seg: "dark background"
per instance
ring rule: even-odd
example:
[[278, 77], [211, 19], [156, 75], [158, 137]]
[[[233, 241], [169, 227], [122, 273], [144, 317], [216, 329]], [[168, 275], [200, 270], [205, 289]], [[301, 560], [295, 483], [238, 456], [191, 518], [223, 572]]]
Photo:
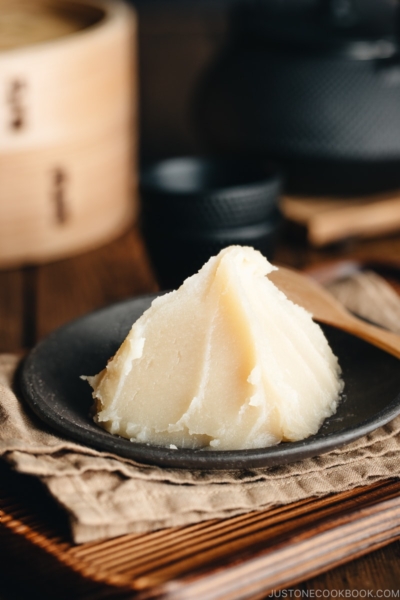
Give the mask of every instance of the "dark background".
[[197, 154], [202, 151], [197, 138], [191, 112], [192, 99], [201, 76], [227, 37], [228, 25], [228, 8], [233, 0], [131, 0], [130, 4], [136, 8], [139, 19], [140, 108], [141, 158], [145, 160], [184, 154]]

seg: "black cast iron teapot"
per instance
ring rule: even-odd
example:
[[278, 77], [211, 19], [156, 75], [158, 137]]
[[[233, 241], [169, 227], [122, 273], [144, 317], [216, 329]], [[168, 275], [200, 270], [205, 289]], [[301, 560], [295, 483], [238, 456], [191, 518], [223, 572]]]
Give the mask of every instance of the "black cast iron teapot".
[[400, 187], [400, 36], [398, 0], [241, 0], [232, 11], [230, 40], [206, 73], [197, 91], [196, 110], [197, 126], [207, 149], [225, 154], [266, 156], [280, 162], [285, 168], [287, 188], [291, 192], [305, 194], [359, 194], [376, 192]]

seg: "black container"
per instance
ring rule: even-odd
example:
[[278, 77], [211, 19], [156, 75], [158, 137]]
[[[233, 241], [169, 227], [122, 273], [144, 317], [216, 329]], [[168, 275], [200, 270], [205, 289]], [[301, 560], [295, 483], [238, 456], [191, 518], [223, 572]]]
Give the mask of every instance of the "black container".
[[225, 247], [236, 244], [252, 246], [271, 259], [282, 218], [278, 208], [278, 204], [281, 182], [278, 171], [270, 164], [251, 161], [182, 157], [159, 162], [144, 169], [141, 178], [142, 216], [142, 228], [151, 261], [162, 289], [177, 288], [185, 278], [197, 272], [206, 261]]
[[205, 75], [197, 92], [196, 115], [198, 131], [209, 150], [240, 155], [269, 156], [284, 166], [287, 189], [292, 193], [313, 194], [364, 194], [400, 187], [400, 52], [397, 37], [397, 3], [390, 0], [361, 0], [344, 2], [308, 0], [282, 2], [257, 0], [238, 4], [232, 15], [232, 35], [227, 46]]

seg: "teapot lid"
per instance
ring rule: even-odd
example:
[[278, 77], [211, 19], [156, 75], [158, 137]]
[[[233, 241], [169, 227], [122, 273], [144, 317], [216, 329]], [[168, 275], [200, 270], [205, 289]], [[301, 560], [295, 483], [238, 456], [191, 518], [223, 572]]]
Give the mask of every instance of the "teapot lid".
[[399, 0], [241, 0], [235, 4], [231, 13], [232, 29], [235, 36], [253, 43], [261, 43], [282, 46], [296, 46], [305, 50], [329, 51], [347, 55], [349, 58], [367, 60], [391, 57], [399, 53], [400, 23]]

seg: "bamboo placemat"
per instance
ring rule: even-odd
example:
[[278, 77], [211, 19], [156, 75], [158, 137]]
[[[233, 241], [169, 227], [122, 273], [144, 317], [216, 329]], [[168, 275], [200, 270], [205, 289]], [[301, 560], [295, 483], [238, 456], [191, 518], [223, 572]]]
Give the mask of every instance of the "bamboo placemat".
[[252, 513], [229, 519], [209, 521], [192, 526], [162, 530], [144, 535], [128, 535], [106, 541], [76, 546], [70, 541], [65, 516], [46, 495], [38, 482], [14, 473], [5, 465], [1, 465], [0, 515], [2, 548], [7, 548], [7, 560], [30, 565], [24, 572], [25, 579], [37, 582], [37, 570], [46, 575], [40, 582], [42, 598], [53, 597], [56, 589], [57, 598], [120, 598], [131, 597], [144, 598], [219, 599], [254, 598], [285, 586], [294, 584], [380, 547], [400, 537], [400, 481], [390, 481], [318, 499], [313, 498], [290, 505]]

